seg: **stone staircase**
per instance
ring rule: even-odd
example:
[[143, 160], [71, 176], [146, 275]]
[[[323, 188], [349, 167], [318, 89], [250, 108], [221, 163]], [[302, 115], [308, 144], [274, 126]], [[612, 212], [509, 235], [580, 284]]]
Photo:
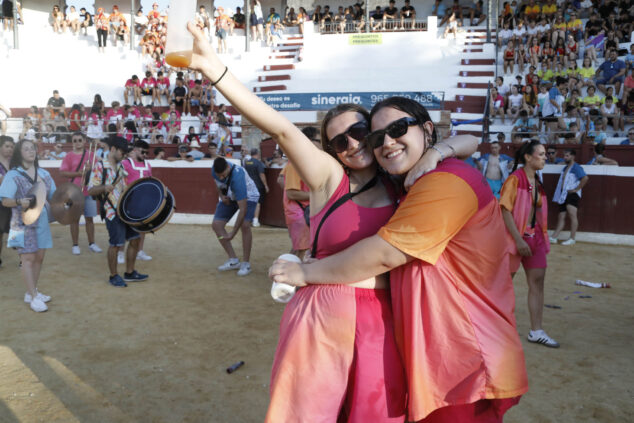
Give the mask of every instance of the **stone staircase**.
[[271, 53], [268, 57], [268, 61], [262, 68], [262, 74], [258, 75], [257, 82], [253, 89], [254, 93], [280, 91], [285, 91], [287, 87], [282, 81], [290, 80], [292, 72], [295, 68], [295, 64], [301, 61], [301, 54], [303, 46], [303, 36], [298, 34], [289, 34], [284, 36], [283, 40], [279, 43], [271, 48]]

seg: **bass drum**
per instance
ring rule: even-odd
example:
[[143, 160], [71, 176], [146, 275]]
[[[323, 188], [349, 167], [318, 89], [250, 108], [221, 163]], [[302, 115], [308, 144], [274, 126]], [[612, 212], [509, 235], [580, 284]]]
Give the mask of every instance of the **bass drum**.
[[172, 216], [175, 205], [174, 198], [172, 194], [160, 180], [152, 177], [139, 179], [128, 185], [120, 197], [117, 207], [117, 212], [120, 219], [129, 225], [138, 232], [154, 232], [166, 224]]

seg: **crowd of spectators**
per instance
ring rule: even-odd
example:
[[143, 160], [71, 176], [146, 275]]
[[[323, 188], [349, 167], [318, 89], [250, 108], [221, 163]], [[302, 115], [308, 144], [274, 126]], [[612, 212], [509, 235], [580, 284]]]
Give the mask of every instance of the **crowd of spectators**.
[[[509, 118], [513, 124], [512, 137], [532, 138], [541, 133], [549, 143], [562, 142], [572, 143], [583, 142], [605, 143], [608, 136], [619, 137], [625, 132], [625, 126], [634, 123], [634, 74], [634, 45], [624, 48], [629, 42], [633, 28], [633, 7], [629, 1], [572, 1], [557, 2], [550, 0], [540, 3], [529, 0], [518, 5], [516, 1], [506, 2], [499, 18], [501, 27], [496, 36], [503, 64], [503, 76], [498, 76], [492, 87], [489, 101], [491, 118], [499, 117], [502, 123]], [[587, 19], [585, 26], [580, 19]], [[516, 78], [508, 78], [516, 72]]]
[[[153, 144], [178, 144], [177, 153], [173, 156], [166, 156], [165, 149], [157, 146], [154, 151], [155, 159], [178, 160], [190, 161], [223, 157], [243, 159], [251, 154], [245, 146], [238, 149], [233, 144], [232, 126], [235, 119], [223, 103], [215, 107], [197, 107], [190, 113], [185, 116], [175, 102], [171, 102], [169, 107], [158, 109], [150, 105], [122, 105], [114, 100], [107, 109], [99, 93], [94, 96], [93, 104], [88, 108], [81, 104], [74, 104], [68, 109], [63, 97], [56, 89], [45, 107], [32, 106], [26, 116], [22, 117], [22, 130], [16, 140], [28, 139], [39, 145], [39, 157], [43, 159], [60, 160], [66, 155], [64, 144], [69, 143], [74, 133], [81, 133], [91, 142], [100, 146], [102, 153], [108, 150], [105, 141], [111, 136], [124, 137], [132, 146], [138, 139]], [[279, 152], [271, 158], [262, 160], [268, 165], [275, 167], [287, 163]], [[181, 130], [184, 124], [188, 124], [186, 135]]]

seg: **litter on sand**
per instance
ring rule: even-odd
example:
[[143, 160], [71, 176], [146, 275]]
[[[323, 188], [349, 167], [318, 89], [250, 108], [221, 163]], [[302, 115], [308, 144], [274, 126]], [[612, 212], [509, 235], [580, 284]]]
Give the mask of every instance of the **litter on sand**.
[[574, 285], [588, 286], [586, 287], [597, 288], [611, 288], [610, 284], [609, 283], [605, 283], [591, 282], [580, 280], [576, 280]]

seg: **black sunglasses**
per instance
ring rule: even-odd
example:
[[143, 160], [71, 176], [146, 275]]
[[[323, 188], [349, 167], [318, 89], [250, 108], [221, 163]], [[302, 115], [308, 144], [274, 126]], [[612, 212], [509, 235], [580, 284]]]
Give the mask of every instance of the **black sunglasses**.
[[337, 135], [331, 139], [329, 144], [333, 150], [337, 153], [341, 153], [345, 152], [348, 148], [348, 135], [358, 141], [363, 141], [369, 133], [369, 129], [366, 121], [364, 119], [363, 121], [359, 121], [349, 127], [346, 131], [342, 133]]
[[410, 117], [405, 117], [392, 122], [384, 129], [371, 132], [367, 137], [367, 140], [372, 149], [376, 149], [384, 145], [384, 139], [386, 134], [395, 139], [400, 137], [406, 134], [410, 126], [418, 125], [419, 123], [417, 119]]
[[140, 153], [144, 155], [147, 155], [149, 153], [148, 150], [141, 150]]

